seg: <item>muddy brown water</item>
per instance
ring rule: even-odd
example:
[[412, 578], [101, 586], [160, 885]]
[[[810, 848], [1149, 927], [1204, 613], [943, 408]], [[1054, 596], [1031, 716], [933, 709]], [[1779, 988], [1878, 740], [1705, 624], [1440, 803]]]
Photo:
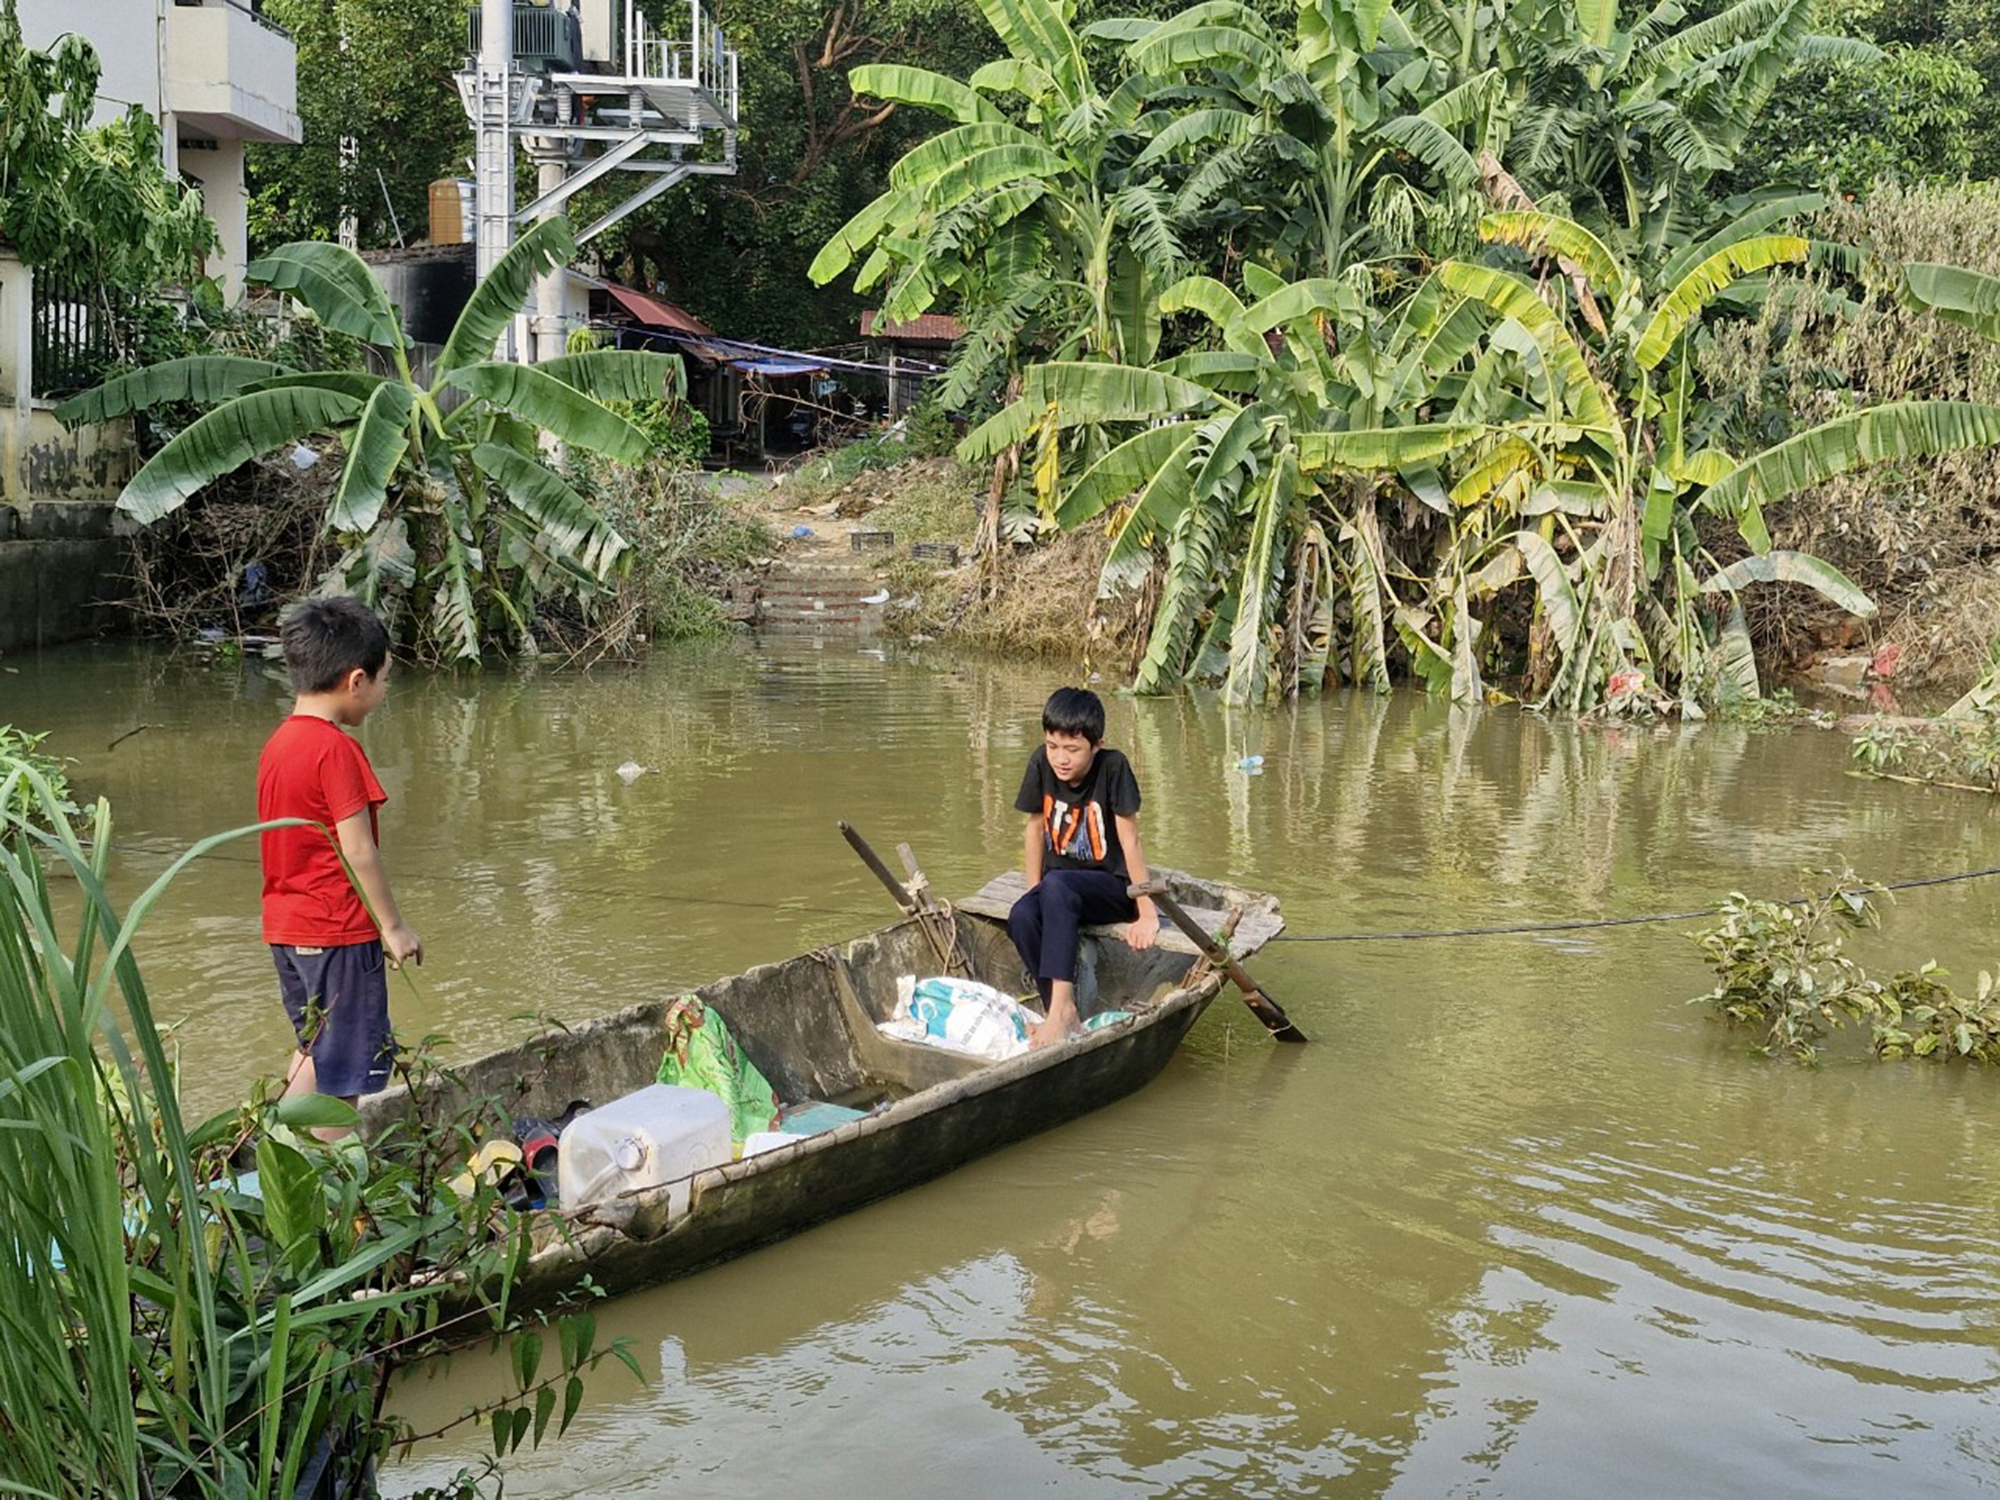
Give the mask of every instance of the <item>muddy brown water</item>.
[[[509, 1461], [508, 1495], [1115, 1496], [1971, 1496], [2000, 1487], [2000, 1078], [1965, 1069], [1865, 1064], [1850, 1042], [1816, 1072], [1762, 1063], [1685, 1001], [1706, 985], [1684, 926], [1521, 937], [1279, 946], [1254, 966], [1315, 1043], [1281, 1051], [1235, 1005], [1219, 1000], [1161, 1080], [1126, 1102], [792, 1241], [604, 1310], [601, 1337], [626, 1337], [645, 1375], [602, 1374], [567, 1440]], [[833, 827], [846, 816], [885, 849], [909, 839], [943, 891], [966, 891], [1018, 852], [1011, 802], [1049, 672], [935, 655], [739, 642], [661, 652], [643, 669], [579, 676], [399, 677], [364, 738], [391, 795], [383, 839], [398, 893], [430, 950], [415, 991], [396, 992], [399, 1025], [482, 1050], [519, 1039], [529, 1013], [578, 1018], [863, 930], [888, 912]], [[1339, 695], [1278, 713], [1230, 716], [1210, 699], [1111, 703], [1111, 740], [1131, 752], [1147, 793], [1141, 824], [1153, 857], [1278, 892], [1295, 933], [1376, 932], [1697, 907], [1729, 888], [1788, 894], [1805, 866], [1842, 861], [1885, 881], [2000, 863], [1992, 804], [1847, 776], [1842, 739], [1810, 730], [1577, 729], [1521, 713]], [[196, 837], [250, 819], [253, 759], [287, 699], [264, 664], [211, 667], [120, 647], [14, 657], [0, 683], [0, 720], [49, 730], [79, 786], [113, 798], [128, 893]], [[166, 899], [140, 954], [198, 1104], [222, 1104], [277, 1065], [287, 1041], [257, 930], [253, 847], [202, 863]], [[1863, 950], [1872, 963], [1939, 958], [1964, 979], [1999, 959], [2000, 879], [1908, 894]], [[402, 1387], [402, 1411], [428, 1428], [494, 1389], [498, 1366], [463, 1357]], [[391, 1492], [441, 1481], [483, 1450], [466, 1431], [390, 1470]]]

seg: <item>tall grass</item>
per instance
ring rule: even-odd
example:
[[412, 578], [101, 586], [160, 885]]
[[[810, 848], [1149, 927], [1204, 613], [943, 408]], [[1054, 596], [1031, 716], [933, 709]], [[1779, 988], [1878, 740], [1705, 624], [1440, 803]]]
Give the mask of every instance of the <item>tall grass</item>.
[[[506, 1286], [527, 1249], [525, 1222], [498, 1215], [490, 1187], [465, 1200], [435, 1190], [438, 1169], [463, 1128], [460, 1121], [374, 1152], [315, 1142], [310, 1127], [354, 1123], [348, 1105], [314, 1096], [229, 1112], [190, 1129], [177, 1101], [173, 1072], [133, 951], [134, 936], [182, 868], [211, 849], [265, 826], [229, 831], [195, 845], [120, 915], [105, 888], [113, 844], [109, 806], [96, 804], [85, 840], [62, 815], [58, 790], [29, 762], [0, 756], [0, 1200], [0, 1493], [53, 1497], [177, 1495], [232, 1500], [372, 1493], [374, 1462], [400, 1435], [382, 1411], [390, 1366], [426, 1346], [443, 1286], [455, 1275]], [[565, 1428], [579, 1397], [578, 1368], [595, 1363], [588, 1334], [564, 1337], [561, 1366], [538, 1381], [539, 1337], [519, 1333], [520, 1391], [491, 1412], [497, 1452], [542, 1434], [561, 1385]], [[254, 1144], [260, 1195], [244, 1193], [229, 1162]]]

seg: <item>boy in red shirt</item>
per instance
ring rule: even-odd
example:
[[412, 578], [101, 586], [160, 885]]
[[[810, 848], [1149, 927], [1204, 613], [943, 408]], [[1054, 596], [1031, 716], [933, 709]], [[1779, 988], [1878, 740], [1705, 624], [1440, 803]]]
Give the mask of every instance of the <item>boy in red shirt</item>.
[[[357, 727], [384, 699], [390, 659], [388, 634], [374, 613], [353, 597], [306, 599], [283, 623], [280, 633], [287, 670], [297, 697], [292, 713], [270, 737], [259, 759], [257, 790], [259, 820], [301, 818], [323, 826], [290, 826], [262, 833], [262, 929], [277, 967], [282, 999], [300, 1042], [286, 1078], [285, 1096], [317, 1092], [348, 1101], [386, 1086], [393, 1051], [385, 967], [422, 959], [422, 942], [401, 916], [379, 853], [375, 810], [387, 800], [361, 745], [342, 729]], [[355, 874], [350, 883], [341, 855]]]

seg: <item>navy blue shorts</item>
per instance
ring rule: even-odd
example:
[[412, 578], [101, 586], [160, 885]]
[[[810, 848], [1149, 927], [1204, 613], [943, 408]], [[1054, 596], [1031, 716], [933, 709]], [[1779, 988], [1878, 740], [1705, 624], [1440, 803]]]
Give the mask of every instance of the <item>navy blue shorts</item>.
[[302, 1049], [313, 1057], [319, 1094], [350, 1098], [379, 1091], [388, 1083], [394, 1044], [389, 1020], [385, 954], [378, 939], [366, 942], [326, 947], [271, 945], [284, 1005]]

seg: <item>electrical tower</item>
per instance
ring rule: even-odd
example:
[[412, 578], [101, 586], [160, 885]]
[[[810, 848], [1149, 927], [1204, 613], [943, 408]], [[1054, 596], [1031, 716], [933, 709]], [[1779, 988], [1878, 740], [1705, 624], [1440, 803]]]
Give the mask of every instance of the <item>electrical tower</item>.
[[[517, 227], [562, 212], [574, 193], [621, 173], [637, 177], [628, 195], [576, 234], [581, 245], [691, 176], [735, 174], [739, 59], [697, 0], [667, 0], [673, 25], [656, 29], [635, 0], [480, 0], [475, 54], [457, 81], [475, 132], [476, 271], [482, 280], [513, 243]], [[502, 338], [501, 357], [540, 361], [559, 356], [563, 345], [561, 272], [538, 281], [529, 339]], [[516, 144], [523, 146], [538, 175], [534, 200], [517, 209], [514, 174]]]

